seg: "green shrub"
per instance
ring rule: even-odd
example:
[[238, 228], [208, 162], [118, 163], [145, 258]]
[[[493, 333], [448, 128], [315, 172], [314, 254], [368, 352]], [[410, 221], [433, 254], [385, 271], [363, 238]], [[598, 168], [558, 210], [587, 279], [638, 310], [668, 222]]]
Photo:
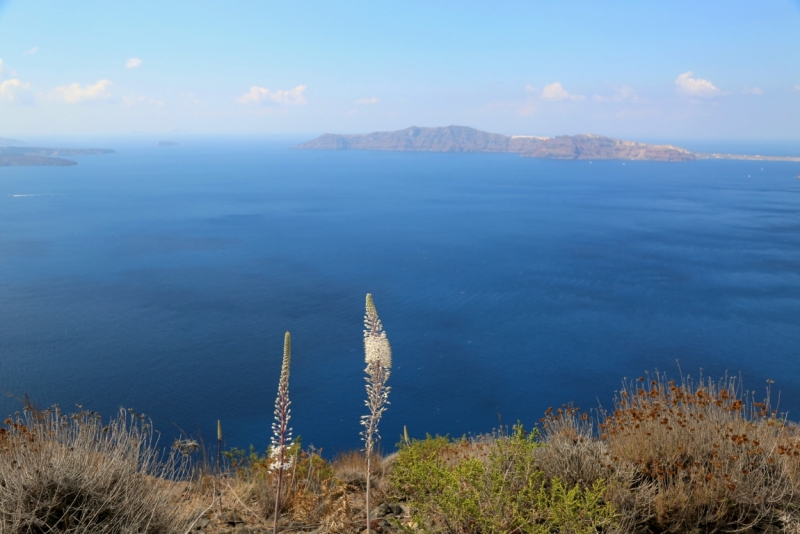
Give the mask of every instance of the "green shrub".
[[551, 532], [585, 534], [605, 531], [616, 525], [617, 515], [613, 508], [602, 499], [605, 488], [601, 480], [590, 487], [568, 487], [557, 478], [548, 479], [536, 468], [534, 451], [541, 446], [536, 432], [526, 433], [521, 425], [516, 425], [511, 435], [496, 437], [487, 445], [485, 440], [465, 440], [453, 441], [440, 437], [415, 440], [401, 448], [390, 478], [392, 497], [407, 500], [413, 511], [413, 520], [422, 532], [463, 534], [472, 533], [506, 533], [510, 532], [542, 534]]

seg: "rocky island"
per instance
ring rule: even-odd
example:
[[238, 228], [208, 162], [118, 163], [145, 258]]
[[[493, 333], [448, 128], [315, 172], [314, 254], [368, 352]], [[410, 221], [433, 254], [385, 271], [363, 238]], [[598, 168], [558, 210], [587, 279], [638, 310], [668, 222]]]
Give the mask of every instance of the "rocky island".
[[672, 145], [657, 145], [616, 139], [592, 134], [569, 136], [546, 137], [494, 134], [463, 126], [454, 126], [429, 128], [413, 126], [404, 130], [356, 135], [326, 134], [295, 147], [300, 149], [416, 151], [443, 152], [478, 152], [515, 153], [525, 157], [556, 159], [600, 160], [609, 159], [651, 161], [690, 161], [700, 159], [734, 159], [768, 161], [787, 161], [800, 162], [800, 157], [756, 156], [728, 154], [700, 154]]
[[105, 154], [114, 153], [114, 150], [104, 149], [69, 149], [11, 146], [4, 146], [0, 145], [0, 167], [5, 166], [68, 166], [77, 165], [77, 162], [61, 156], [75, 156]]

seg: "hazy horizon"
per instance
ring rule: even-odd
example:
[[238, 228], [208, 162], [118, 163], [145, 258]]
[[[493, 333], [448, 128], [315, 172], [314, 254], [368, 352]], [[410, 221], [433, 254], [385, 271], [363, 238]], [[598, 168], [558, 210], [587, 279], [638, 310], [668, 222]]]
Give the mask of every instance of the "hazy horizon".
[[[298, 145], [311, 140], [326, 132], [294, 133], [205, 133], [193, 134], [183, 132], [179, 133], [84, 134], [80, 135], [45, 135], [19, 136], [14, 139], [22, 142], [23, 146], [61, 148], [99, 148], [123, 151], [146, 149], [162, 141], [176, 142], [182, 150], [187, 149], [205, 150], [212, 147], [259, 145], [264, 149], [275, 150], [291, 149]], [[638, 136], [629, 140], [654, 144], [669, 144], [700, 153], [720, 153], [800, 157], [800, 139], [743, 139], [719, 137], [715, 138], [679, 138]], [[14, 138], [0, 135], [0, 140]], [[170, 150], [176, 147], [163, 147], [162, 150]], [[514, 135], [508, 132], [491, 132], [503, 134]], [[516, 153], [508, 157], [519, 157]]]
[[385, 4], [336, 4], [313, 1], [302, 6], [248, 2], [213, 4], [140, 2], [133, 7], [88, 0], [69, 6], [42, 1], [0, 0], [0, 137], [25, 138], [46, 136], [307, 135], [395, 130], [412, 126], [464, 125], [496, 133], [549, 136], [588, 133], [641, 140], [800, 140], [800, 2], [793, 0], [759, 3], [715, 0], [698, 4], [683, 0], [664, 5], [618, 1], [600, 5], [584, 0], [567, 4], [458, 2]]

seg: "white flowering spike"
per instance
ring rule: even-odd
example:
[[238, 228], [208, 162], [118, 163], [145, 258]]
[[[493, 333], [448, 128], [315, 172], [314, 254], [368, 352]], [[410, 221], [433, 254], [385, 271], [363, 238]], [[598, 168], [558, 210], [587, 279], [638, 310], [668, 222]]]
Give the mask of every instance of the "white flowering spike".
[[271, 442], [271, 455], [272, 461], [271, 469], [281, 471], [291, 467], [293, 458], [287, 455], [287, 450], [291, 446], [292, 430], [288, 425], [290, 419], [289, 380], [291, 353], [291, 344], [290, 333], [286, 331], [284, 343], [284, 351], [278, 393], [275, 403], [275, 421], [272, 425], [273, 435]]
[[291, 351], [291, 342], [290, 333], [286, 331], [284, 341], [284, 351], [277, 398], [275, 404], [275, 421], [272, 425], [273, 434], [270, 455], [272, 462], [270, 469], [277, 472], [276, 483], [276, 492], [274, 514], [273, 534], [278, 534], [278, 521], [280, 513], [280, 502], [283, 473], [291, 467], [293, 462], [293, 457], [287, 453], [291, 445], [292, 429], [287, 426], [290, 419], [289, 378]]
[[367, 399], [365, 403], [369, 410], [369, 414], [361, 417], [361, 424], [365, 427], [361, 434], [365, 444], [365, 453], [367, 462], [366, 487], [367, 530], [370, 530], [370, 483], [371, 457], [376, 442], [380, 437], [378, 431], [378, 424], [388, 404], [388, 398], [391, 388], [386, 385], [389, 377], [392, 363], [391, 347], [376, 310], [371, 294], [366, 295], [366, 310], [364, 322], [364, 343], [366, 367], [366, 383]]

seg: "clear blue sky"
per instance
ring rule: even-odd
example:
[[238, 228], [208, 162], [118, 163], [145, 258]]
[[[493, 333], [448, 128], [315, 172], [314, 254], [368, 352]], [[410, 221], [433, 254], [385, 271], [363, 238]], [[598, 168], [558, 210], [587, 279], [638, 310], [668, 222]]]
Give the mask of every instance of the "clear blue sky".
[[800, 139], [800, 0], [542, 1], [302, 1], [114, 1], [0, 0], [0, 136], [143, 133], [160, 135], [175, 132], [215, 134], [358, 132], [456, 124], [509, 134], [557, 135], [589, 132], [624, 137], [674, 139]]

